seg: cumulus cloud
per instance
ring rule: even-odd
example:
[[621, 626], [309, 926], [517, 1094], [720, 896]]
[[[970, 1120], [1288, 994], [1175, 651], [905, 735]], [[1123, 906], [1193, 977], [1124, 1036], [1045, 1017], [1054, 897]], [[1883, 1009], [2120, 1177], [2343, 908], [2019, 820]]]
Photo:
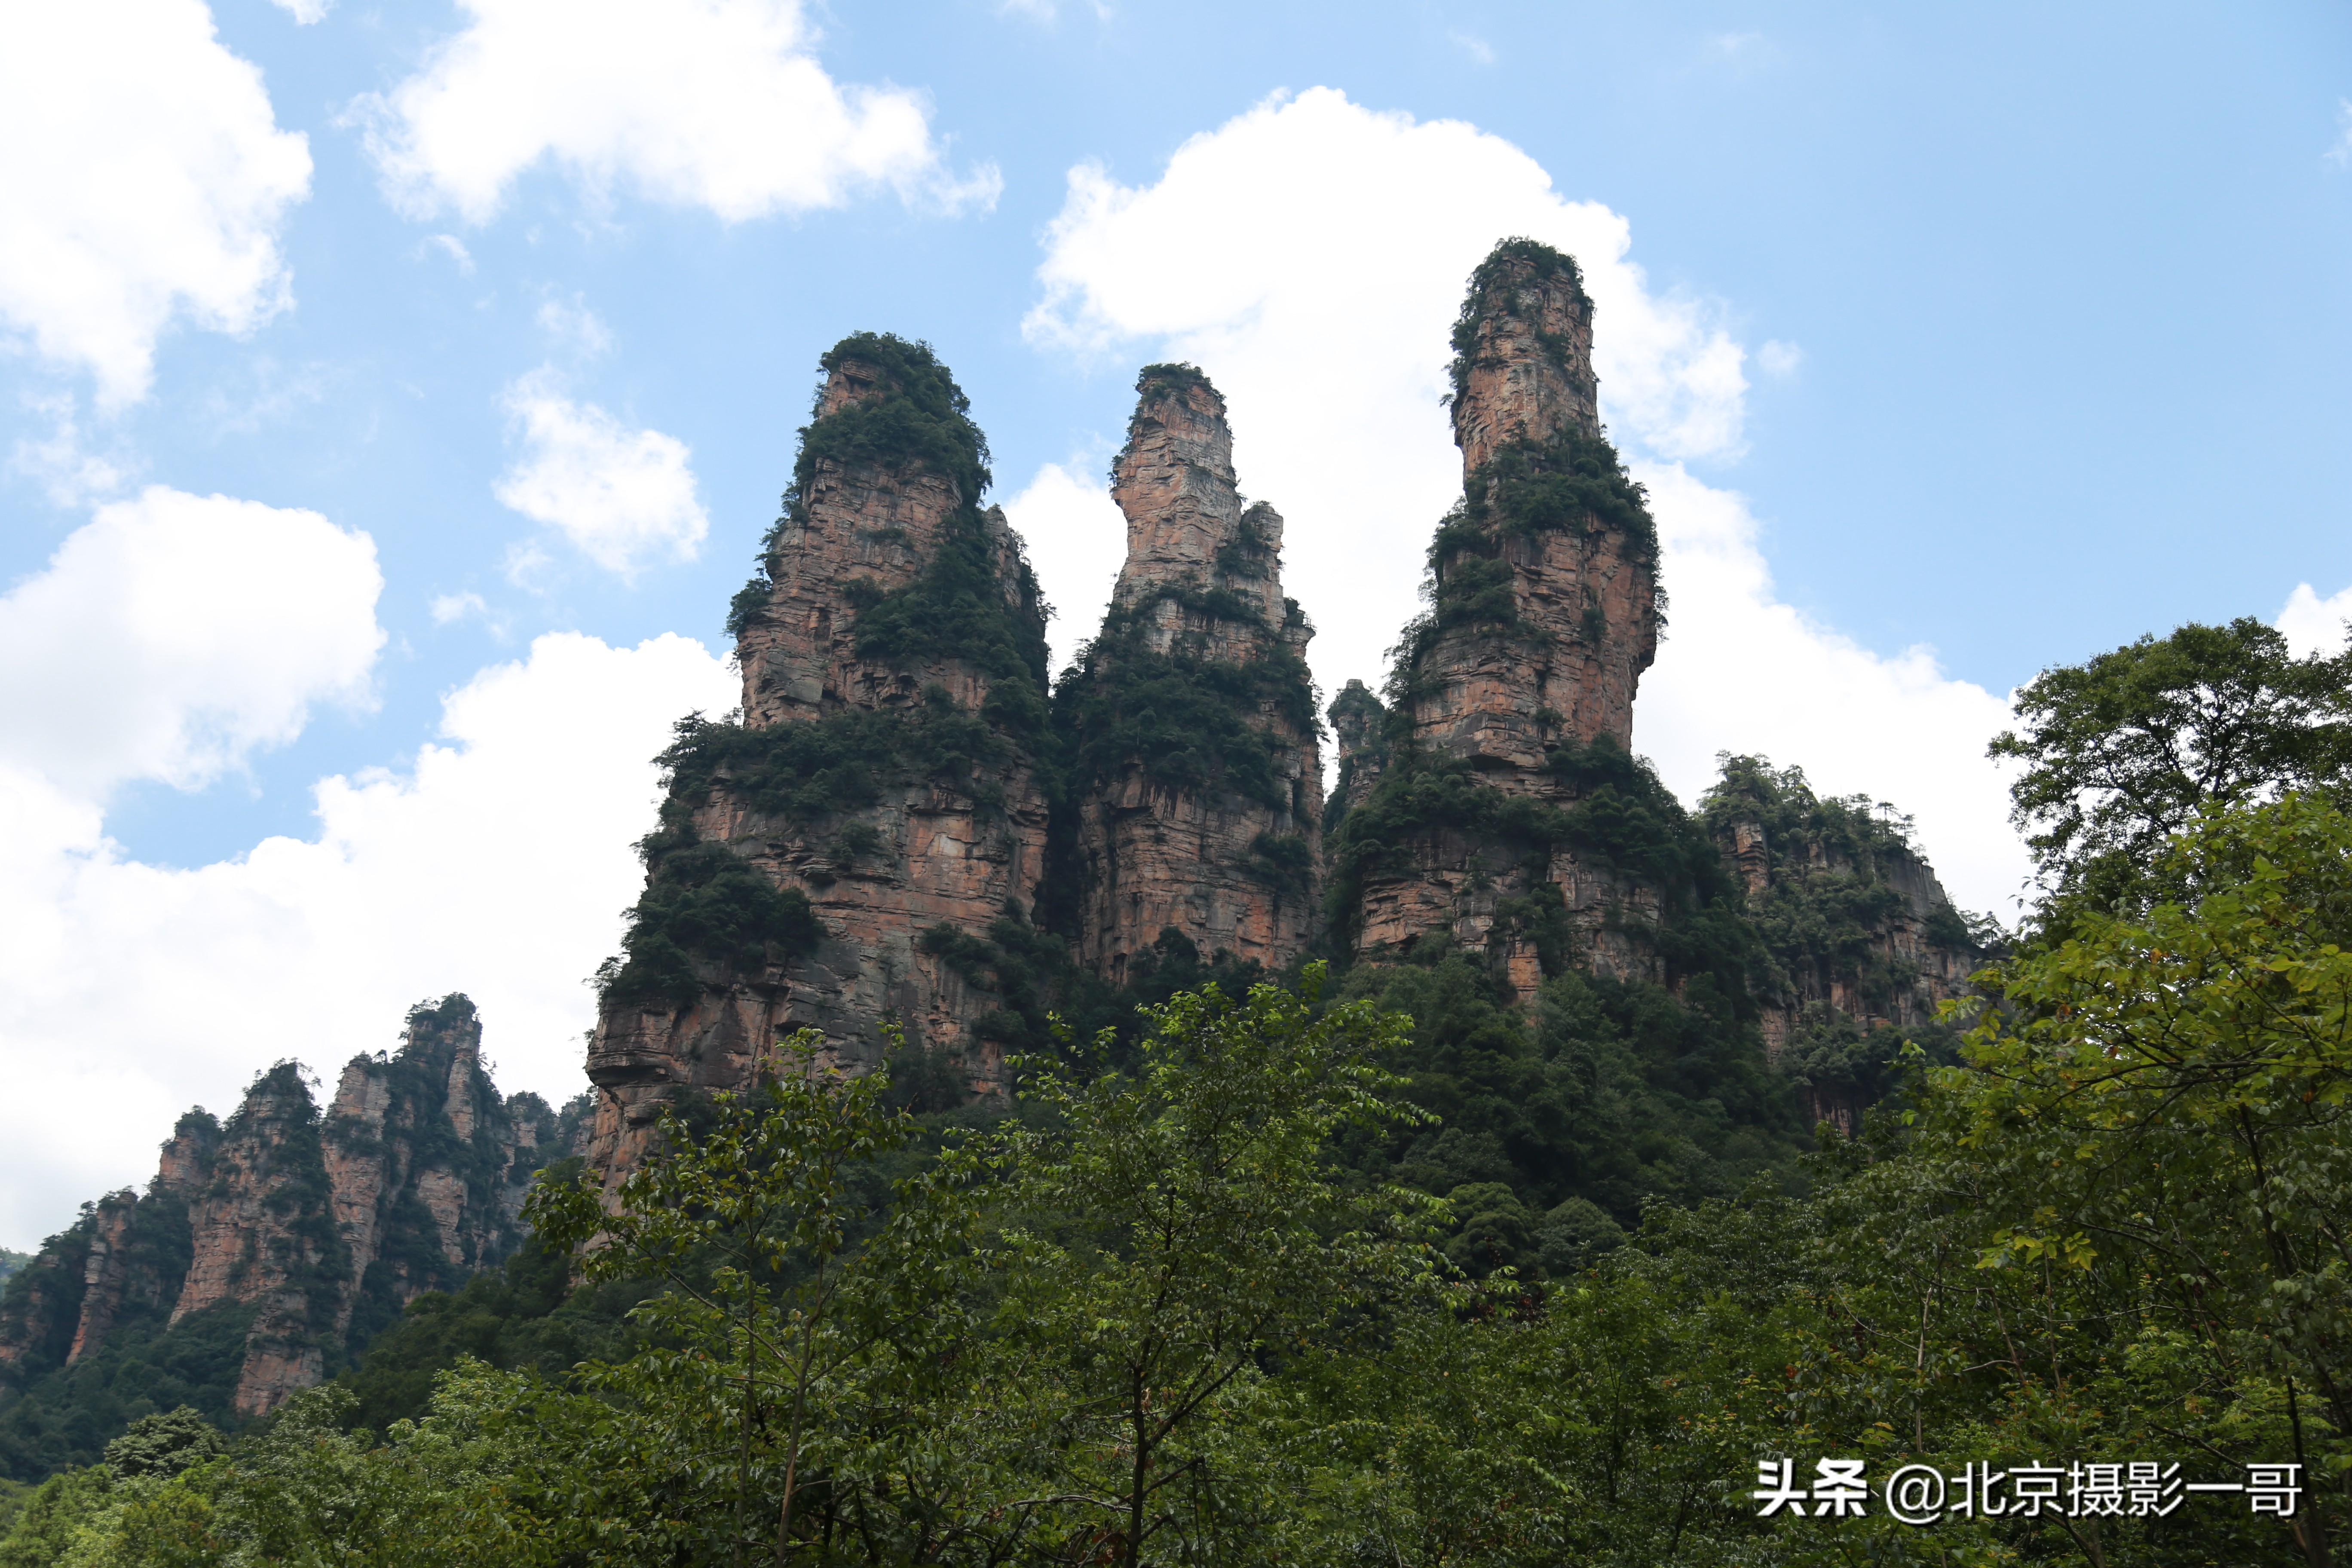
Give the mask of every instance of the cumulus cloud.
[[330, 8], [329, 0], [272, 0], [276, 5], [289, 14], [299, 25], [308, 26], [322, 20]]
[[[540, 637], [524, 660], [486, 669], [444, 700], [438, 735], [405, 770], [330, 777], [316, 785], [316, 836], [268, 838], [238, 858], [184, 870], [139, 862], [107, 838], [98, 807], [19, 767], [0, 763], [0, 1068], [11, 1089], [0, 1100], [0, 1241], [21, 1247], [66, 1221], [81, 1197], [152, 1176], [155, 1143], [191, 1102], [226, 1113], [255, 1069], [290, 1053], [330, 1079], [352, 1053], [392, 1047], [408, 1005], [459, 989], [477, 1000], [501, 1086], [564, 1098], [580, 1089], [581, 1037], [594, 1014], [586, 977], [614, 948], [642, 876], [629, 845], [651, 827], [658, 788], [652, 757], [682, 712], [731, 707], [737, 690], [720, 660], [697, 643], [668, 635], [627, 649], [571, 633]], [[60, 627], [47, 652], [55, 667], [103, 653], [103, 637]]]
[[1816, 788], [1835, 794], [1864, 793], [1910, 815], [1948, 890], [1962, 906], [2013, 917], [2028, 866], [2008, 817], [2007, 777], [1985, 757], [1986, 742], [2011, 721], [2007, 699], [1946, 675], [1925, 646], [1885, 658], [1777, 599], [1746, 497], [1697, 480], [1678, 465], [1638, 463], [1636, 474], [1649, 488], [1673, 600], [1670, 626], [1654, 667], [1643, 678], [1636, 712], [1635, 742], [1676, 792], [1692, 800], [1714, 779], [1718, 752], [1758, 753], [1806, 769]]
[[1023, 492], [1003, 503], [1007, 517], [1024, 541], [1039, 574], [1042, 590], [1056, 614], [1049, 627], [1050, 654], [1055, 673], [1073, 660], [1078, 644], [1093, 636], [1107, 607], [1126, 552], [1125, 522], [1104, 483], [1075, 462], [1044, 464]]
[[363, 705], [370, 698], [370, 672], [385, 637], [373, 616], [382, 581], [373, 541], [311, 512], [152, 487], [135, 498], [107, 506], [67, 539], [45, 568], [0, 598], [0, 763], [32, 772], [78, 799], [95, 800], [126, 780], [151, 779], [191, 788], [212, 781], [257, 750], [292, 741], [320, 704]]
[[565, 398], [547, 372], [523, 377], [509, 388], [505, 404], [519, 430], [523, 450], [518, 461], [495, 485], [496, 497], [507, 507], [560, 531], [590, 560], [626, 579], [655, 560], [682, 562], [695, 560], [709, 526], [690, 465], [690, 450], [677, 438], [653, 429], [630, 430], [600, 407]]
[[[1274, 100], [1181, 146], [1155, 182], [1128, 186], [1095, 164], [1073, 169], [1065, 206], [1047, 230], [1040, 300], [1024, 325], [1033, 342], [1100, 363], [1179, 357], [1202, 364], [1229, 398], [1242, 487], [1286, 514], [1286, 581], [1320, 628], [1311, 660], [1327, 692], [1351, 676], [1377, 681], [1386, 648], [1418, 606], [1413, 592], [1431, 529], [1459, 489], [1459, 461], [1443, 410], [1448, 334], [1466, 276], [1498, 237], [1527, 234], [1576, 255], [1598, 305], [1595, 357], [1612, 432], [1654, 482], [1675, 616], [1667, 650], [1643, 684], [1635, 740], [1686, 797], [1705, 786], [1718, 749], [1756, 750], [1806, 769], [1820, 789], [1885, 798], [1917, 816], [1924, 842], [1958, 899], [1976, 909], [2005, 902], [2025, 873], [1983, 745], [2006, 715], [1998, 698], [1940, 675], [1924, 649], [1885, 659], [1777, 602], [1743, 501], [1689, 475], [1688, 461], [1735, 458], [1741, 449], [1747, 359], [1711, 302], [1656, 291], [1632, 258], [1628, 221], [1599, 204], [1569, 200], [1525, 152], [1469, 124], [1373, 111], [1322, 89]], [[1049, 591], [1065, 576], [1055, 550], [1032, 542]], [[1719, 694], [1747, 692], [1745, 710]]]
[[622, 186], [657, 202], [704, 208], [729, 222], [837, 205], [876, 185], [941, 208], [992, 205], [1002, 183], [992, 164], [960, 179], [948, 171], [922, 95], [903, 89], [837, 84], [811, 54], [817, 38], [797, 0], [459, 0], [468, 25], [433, 48], [416, 74], [354, 108], [394, 205], [420, 219], [452, 208], [472, 224], [489, 222], [518, 175], [545, 162], [602, 197]]
[[289, 278], [277, 241], [289, 209], [306, 196], [312, 165], [303, 135], [278, 130], [258, 70], [221, 46], [204, 0], [86, 0], [17, 8], [0, 63], [0, 320], [45, 360], [93, 375], [102, 405], [115, 408], [142, 397], [152, 383], [156, 339], [175, 318], [222, 332], [247, 332], [290, 302]]
[[2319, 653], [2334, 654], [2346, 645], [2348, 622], [2352, 622], [2352, 585], [2326, 599], [2321, 599], [2308, 583], [2298, 584], [2273, 623], [2298, 658]]

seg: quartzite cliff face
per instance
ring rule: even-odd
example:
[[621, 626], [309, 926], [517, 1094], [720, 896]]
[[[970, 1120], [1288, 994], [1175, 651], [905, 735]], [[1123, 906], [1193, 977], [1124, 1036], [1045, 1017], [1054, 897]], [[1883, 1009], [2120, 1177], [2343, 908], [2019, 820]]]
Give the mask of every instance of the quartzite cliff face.
[[[1036, 756], [1045, 721], [1044, 612], [1019, 543], [998, 510], [980, 510], [986, 447], [947, 371], [923, 347], [866, 333], [832, 350], [782, 518], [734, 616], [745, 693], [740, 720], [681, 731], [661, 831], [646, 843], [649, 879], [624, 963], [609, 973], [588, 1072], [603, 1092], [590, 1157], [614, 1180], [636, 1162], [664, 1106], [682, 1090], [740, 1085], [779, 1037], [810, 1026], [852, 1065], [878, 1059], [886, 1020], [902, 1025], [914, 1047], [949, 1058], [976, 1088], [994, 1086], [998, 1054], [971, 1026], [996, 1005], [950, 962], [940, 933], [979, 935], [1016, 905], [1025, 915], [1044, 871], [1049, 810]], [[772, 910], [765, 930], [714, 944], [709, 921], [740, 921], [730, 889]]]
[[1114, 984], [1126, 981], [1130, 963], [1175, 931], [1198, 950], [1280, 970], [1306, 952], [1318, 919], [1322, 770], [1310, 680], [1302, 658], [1312, 630], [1279, 580], [1283, 519], [1265, 502], [1245, 506], [1237, 489], [1224, 400], [1192, 366], [1154, 365], [1140, 375], [1138, 405], [1115, 467], [1112, 496], [1127, 521], [1128, 550], [1108, 614], [1082, 669], [1058, 698], [1073, 742], [1082, 898], [1081, 959]]
[[464, 996], [413, 1011], [400, 1052], [352, 1059], [323, 1116], [293, 1063], [263, 1073], [225, 1126], [199, 1110], [182, 1118], [144, 1196], [127, 1190], [100, 1200], [12, 1281], [0, 1314], [0, 1379], [19, 1387], [53, 1368], [75, 1365], [122, 1335], [233, 1334], [242, 1344], [228, 1414], [257, 1415], [323, 1376], [425, 1289], [450, 1288], [503, 1257], [518, 1239], [518, 1209], [528, 1179], [562, 1143], [557, 1117], [534, 1095], [501, 1100], [479, 1064], [480, 1023]]
[[[1622, 757], [1630, 751], [1633, 696], [1658, 641], [1656, 540], [1642, 498], [1601, 431], [1591, 358], [1592, 307], [1570, 258], [1517, 240], [1500, 247], [1477, 271], [1454, 336], [1453, 424], [1465, 465], [1464, 500], [1442, 524], [1431, 551], [1431, 609], [1406, 635], [1391, 688], [1399, 710], [1377, 726], [1406, 767], [1388, 772], [1391, 797], [1450, 787], [1454, 808], [1420, 811], [1402, 841], [1364, 860], [1352, 918], [1358, 950], [1370, 956], [1400, 953], [1428, 934], [1489, 955], [1522, 1000], [1531, 999], [1548, 946], [1572, 943], [1579, 962], [1604, 972], [1656, 977], [1654, 957], [1630, 934], [1655, 917], [1654, 890], [1566, 845], [1497, 829], [1510, 811], [1492, 795], [1521, 796], [1551, 807], [1572, 805], [1586, 790], [1578, 759], [1597, 748]], [[1354, 802], [1370, 805], [1368, 779], [1389, 766], [1367, 743], [1374, 724], [1370, 693], [1350, 687], [1343, 747]]]

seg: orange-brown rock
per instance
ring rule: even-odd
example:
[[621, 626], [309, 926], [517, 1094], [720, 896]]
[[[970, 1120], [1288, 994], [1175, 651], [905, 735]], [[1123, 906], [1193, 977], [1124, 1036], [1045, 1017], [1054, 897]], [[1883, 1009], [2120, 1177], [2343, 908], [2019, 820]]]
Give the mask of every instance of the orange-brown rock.
[[[1660, 970], [1642, 933], [1659, 915], [1658, 892], [1605, 866], [1582, 864], [1559, 843], [1529, 843], [1527, 829], [1499, 837], [1489, 791], [1556, 808], [1573, 805], [1585, 787], [1574, 760], [1596, 747], [1619, 757], [1630, 750], [1633, 696], [1657, 644], [1656, 542], [1643, 502], [1601, 430], [1591, 357], [1592, 307], [1571, 258], [1527, 240], [1505, 241], [1476, 271], [1455, 333], [1452, 417], [1465, 465], [1464, 500], [1441, 525], [1431, 551], [1430, 609], [1406, 634], [1391, 689], [1401, 712], [1392, 754], [1377, 759], [1366, 740], [1350, 748], [1375, 779], [1350, 786], [1350, 806], [1365, 806], [1385, 775], [1391, 800], [1421, 802], [1401, 842], [1357, 858], [1365, 868], [1353, 917], [1355, 944], [1369, 956], [1400, 952], [1430, 933], [1486, 956], [1525, 1003], [1549, 963], [1571, 962], [1604, 973], [1656, 977]], [[1438, 777], [1452, 778], [1444, 809], [1431, 806]], [[1368, 691], [1356, 705], [1360, 725], [1373, 709]]]
[[1115, 468], [1112, 496], [1127, 520], [1128, 551], [1108, 617], [1065, 708], [1075, 707], [1077, 842], [1084, 884], [1080, 953], [1087, 966], [1116, 984], [1171, 930], [1201, 952], [1281, 968], [1297, 960], [1315, 935], [1318, 917], [1322, 784], [1317, 722], [1303, 654], [1312, 630], [1279, 580], [1283, 519], [1265, 502], [1245, 506], [1237, 488], [1224, 402], [1203, 375], [1191, 366], [1158, 365], [1142, 372], [1139, 404]]
[[[817, 932], [813, 944], [748, 962], [695, 953], [691, 979], [648, 995], [637, 946], [607, 990], [588, 1060], [601, 1094], [589, 1157], [615, 1182], [646, 1150], [662, 1108], [684, 1092], [743, 1085], [777, 1038], [804, 1026], [821, 1029], [836, 1058], [856, 1066], [878, 1060], [886, 1022], [902, 1026], [913, 1045], [954, 1059], [971, 1088], [989, 1092], [1002, 1080], [998, 1048], [971, 1028], [996, 1002], [972, 992], [926, 932], [982, 933], [1013, 905], [1026, 914], [1044, 872], [1048, 810], [1033, 749], [1045, 723], [1044, 610], [1019, 541], [997, 510], [980, 510], [985, 448], [948, 373], [922, 346], [863, 333], [832, 350], [783, 513], [733, 618], [745, 690], [740, 724], [706, 728], [701, 743], [743, 760], [707, 771], [675, 769], [663, 834], [649, 842], [649, 908], [671, 854], [719, 845], [772, 889], [806, 900]], [[858, 753], [826, 771], [833, 745]], [[631, 942], [650, 942], [642, 911]]]
[[1640, 521], [1541, 493], [1586, 464], [1616, 464], [1599, 425], [1591, 358], [1592, 309], [1571, 259], [1525, 242], [1507, 242], [1478, 270], [1458, 333], [1453, 420], [1465, 467], [1465, 507], [1442, 528], [1432, 562], [1434, 612], [1412, 647], [1406, 687], [1413, 738], [1432, 753], [1471, 762], [1496, 787], [1546, 793], [1545, 757], [1565, 740], [1587, 744], [1602, 736], [1630, 750], [1633, 705], [1640, 675], [1654, 659], [1657, 632], [1655, 538]]
[[1935, 1024], [1941, 1003], [1969, 994], [1969, 980], [1987, 952], [1903, 827], [1864, 799], [1818, 799], [1799, 769], [1774, 769], [1759, 758], [1729, 758], [1703, 810], [1707, 826], [1734, 873], [1769, 963], [1755, 984], [1765, 1054], [1796, 1079], [1810, 1121], [1832, 1121], [1853, 1134], [1874, 1089], [1835, 1071], [1865, 1035], [1888, 1027], [1914, 1033]]
[[16, 1384], [79, 1361], [127, 1333], [149, 1342], [177, 1328], [216, 1333], [222, 1318], [242, 1326], [245, 1350], [229, 1407], [237, 1415], [261, 1415], [347, 1360], [422, 1289], [454, 1287], [515, 1245], [523, 1184], [565, 1138], [555, 1115], [533, 1095], [501, 1100], [479, 1065], [479, 1020], [464, 996], [413, 1010], [401, 1051], [352, 1060], [323, 1119], [299, 1067], [288, 1061], [259, 1077], [225, 1128], [199, 1110], [182, 1118], [144, 1196], [124, 1190], [86, 1208], [79, 1224], [49, 1241], [0, 1314], [0, 1373]]

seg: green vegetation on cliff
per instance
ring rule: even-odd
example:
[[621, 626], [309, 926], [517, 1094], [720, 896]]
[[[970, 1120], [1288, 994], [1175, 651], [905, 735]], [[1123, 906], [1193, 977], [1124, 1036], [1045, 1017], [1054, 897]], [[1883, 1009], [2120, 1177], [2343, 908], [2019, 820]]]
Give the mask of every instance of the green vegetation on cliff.
[[1286, 742], [1273, 730], [1269, 715], [1302, 736], [1318, 728], [1310, 677], [1301, 658], [1269, 635], [1263, 653], [1242, 661], [1210, 659], [1178, 644], [1164, 653], [1152, 650], [1148, 635], [1156, 605], [1178, 601], [1192, 615], [1255, 622], [1245, 613], [1220, 612], [1197, 594], [1191, 602], [1171, 588], [1108, 614], [1101, 635], [1086, 646], [1055, 689], [1055, 721], [1068, 789], [1084, 792], [1135, 765], [1154, 785], [1171, 790], [1217, 790], [1286, 810], [1295, 805], [1276, 762]]
[[728, 620], [729, 634], [736, 637], [765, 608], [772, 587], [768, 563], [779, 536], [787, 524], [806, 523], [810, 492], [821, 460], [849, 468], [906, 468], [925, 470], [955, 487], [962, 511], [973, 512], [991, 481], [986, 438], [969, 416], [969, 400], [928, 345], [885, 333], [858, 332], [843, 339], [819, 359], [826, 376], [852, 363], [873, 370], [877, 393], [824, 415], [821, 384], [811, 423], [802, 428], [791, 486], [783, 495], [782, 514], [764, 538], [754, 577], [734, 596]]
[[1527, 933], [1536, 941], [1547, 974], [1560, 973], [1577, 957], [1565, 916], [1541, 874], [1556, 854], [1570, 854], [1583, 866], [1615, 872], [1658, 897], [1655, 920], [1620, 910], [1612, 928], [1658, 954], [1672, 984], [1705, 973], [1727, 994], [1743, 993], [1755, 959], [1753, 939], [1739, 913], [1738, 889], [1715, 843], [1643, 763], [1603, 736], [1588, 746], [1565, 745], [1549, 753], [1546, 765], [1567, 796], [1562, 804], [1496, 789], [1465, 764], [1431, 761], [1401, 750], [1368, 801], [1345, 815], [1328, 847], [1328, 918], [1336, 940], [1351, 947], [1359, 935], [1352, 928], [1369, 879], [1403, 872], [1432, 839], [1457, 843], [1482, 858], [1488, 876], [1523, 870], [1535, 887], [1525, 906], [1498, 912], [1497, 938]]
[[[1064, 1034], [1054, 1059], [1025, 1063], [1021, 1114], [956, 1132], [895, 1110], [884, 1074], [847, 1080], [791, 1064], [667, 1134], [615, 1226], [594, 1184], [543, 1181], [532, 1216], [558, 1247], [613, 1236], [577, 1266], [647, 1296], [625, 1335], [575, 1369], [464, 1362], [439, 1375], [422, 1421], [357, 1430], [349, 1393], [317, 1391], [222, 1452], [185, 1417], [39, 1489], [0, 1542], [0, 1565], [384, 1560], [421, 1564], [968, 1563], [1463, 1568], [2077, 1562], [2183, 1568], [2333, 1560], [2352, 1528], [2352, 1350], [2340, 1331], [2352, 1086], [2352, 821], [2308, 794], [2212, 810], [2168, 842], [2155, 874], [2201, 893], [2131, 917], [2084, 915], [2067, 944], [2000, 962], [1960, 1065], [1914, 1069], [1892, 1114], [1801, 1157], [1805, 1193], [1787, 1191], [1791, 1140], [1742, 1142], [1669, 995], [1568, 974], [1546, 984], [1532, 1052], [1461, 955], [1386, 972], [1409, 1016], [1299, 985], [1179, 995], [1115, 1057]], [[2293, 1511], [2253, 1512], [2242, 1493], [2186, 1495], [2168, 1512], [2074, 1506], [2071, 1467], [2142, 1462], [2200, 1483], [2243, 1486], [2254, 1463], [2296, 1466]], [[1514, 1181], [1512, 1113], [1540, 1123], [1581, 1094], [1621, 1142], [1574, 1148], [1583, 1182], [1658, 1194], [1624, 1210]], [[2058, 1506], [1897, 1521], [1881, 1488], [1900, 1466], [2054, 1476]], [[1790, 1461], [1801, 1491], [1824, 1458], [1861, 1459], [1869, 1490], [1850, 1517], [1759, 1508], [1758, 1466]], [[1629, 1116], [1628, 1085], [1684, 1094], [1679, 1126]], [[553, 1297], [553, 1247], [498, 1287]], [[1448, 1101], [1476, 1052], [1484, 1100]]]
[[719, 982], [753, 979], [772, 965], [814, 952], [823, 939], [822, 928], [804, 893], [779, 887], [769, 876], [723, 844], [698, 840], [689, 826], [665, 828], [646, 841], [648, 884], [629, 914], [621, 953], [606, 960], [596, 974], [600, 996], [612, 1003], [642, 1007], [690, 1005], [716, 978]]
[[[957, 660], [1011, 688], [990, 717], [1019, 734], [1033, 734], [1042, 726], [1047, 675], [1044, 615], [1033, 571], [1008, 533], [1000, 542], [978, 508], [991, 479], [985, 437], [969, 416], [969, 400], [928, 345], [884, 333], [861, 332], [842, 340], [819, 361], [828, 376], [848, 365], [872, 371], [874, 390], [824, 414], [821, 389], [816, 416], [800, 433], [800, 447], [782, 512], [763, 542], [757, 572], [730, 606], [728, 632], [738, 638], [768, 606], [773, 587], [769, 565], [783, 528], [807, 522], [812, 489], [822, 463], [848, 470], [934, 476], [950, 483], [958, 497], [937, 548], [911, 584], [888, 593], [863, 581], [845, 584], [856, 612], [855, 633], [859, 655], [906, 669]], [[1000, 550], [1012, 552], [1012, 595], [1008, 595]]]
[[[1574, 257], [1539, 241], [1517, 236], [1499, 241], [1474, 270], [1449, 339], [1454, 356], [1449, 364], [1452, 401], [1465, 397], [1483, 330], [1492, 315], [1498, 293], [1505, 284], [1520, 281], [1538, 286], [1565, 279], [1589, 319], [1593, 307]], [[1568, 355], [1568, 344], [1546, 339], [1545, 346], [1564, 363]]]

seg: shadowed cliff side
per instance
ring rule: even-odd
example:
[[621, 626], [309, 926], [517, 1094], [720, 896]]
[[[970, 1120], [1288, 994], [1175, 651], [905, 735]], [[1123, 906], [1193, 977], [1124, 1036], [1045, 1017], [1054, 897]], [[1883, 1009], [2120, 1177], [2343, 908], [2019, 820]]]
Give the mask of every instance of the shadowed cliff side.
[[1723, 758], [1721, 775], [1702, 804], [1698, 816], [1739, 878], [1748, 920], [1764, 954], [1753, 982], [1766, 1055], [1800, 1089], [1809, 1123], [1832, 1121], [1852, 1135], [1864, 1110], [1892, 1087], [1894, 1055], [1904, 1037], [1951, 1045], [1937, 1016], [1939, 1004], [1968, 994], [1969, 976], [1990, 958], [2000, 941], [1997, 929], [1959, 912], [1909, 837], [1909, 823], [1881, 802], [1817, 797], [1800, 768], [1775, 769], [1760, 757]]
[[1016, 906], [1025, 917], [1043, 874], [1049, 811], [1036, 756], [1045, 728], [1044, 611], [1019, 542], [997, 510], [978, 505], [989, 480], [986, 445], [950, 375], [926, 346], [868, 332], [845, 339], [822, 358], [824, 376], [780, 517], [729, 618], [745, 685], [741, 715], [720, 722], [692, 716], [663, 759], [669, 784], [657, 830], [640, 845], [649, 875], [620, 953], [600, 973], [602, 1004], [588, 1073], [603, 1091], [589, 1159], [616, 1182], [644, 1152], [662, 1107], [686, 1092], [746, 1082], [758, 1053], [796, 1027], [815, 1026], [853, 1065], [878, 1059], [884, 1019], [901, 1020], [919, 1050], [950, 1060], [963, 1081], [985, 1090], [1000, 1077], [998, 1042], [975, 1027], [996, 1005], [947, 960], [940, 933], [978, 935]]
[[1190, 365], [1150, 365], [1139, 375], [1138, 405], [1115, 468], [1112, 495], [1127, 519], [1129, 551], [1103, 626], [1055, 693], [1056, 721], [1066, 754], [1076, 837], [1080, 959], [1113, 985], [1126, 983], [1130, 963], [1174, 931], [1199, 951], [1278, 971], [1303, 954], [1318, 926], [1322, 804], [1318, 725], [1303, 652], [1313, 632], [1279, 580], [1283, 519], [1265, 502], [1244, 507], [1235, 481], [1224, 403], [1206, 378]]

